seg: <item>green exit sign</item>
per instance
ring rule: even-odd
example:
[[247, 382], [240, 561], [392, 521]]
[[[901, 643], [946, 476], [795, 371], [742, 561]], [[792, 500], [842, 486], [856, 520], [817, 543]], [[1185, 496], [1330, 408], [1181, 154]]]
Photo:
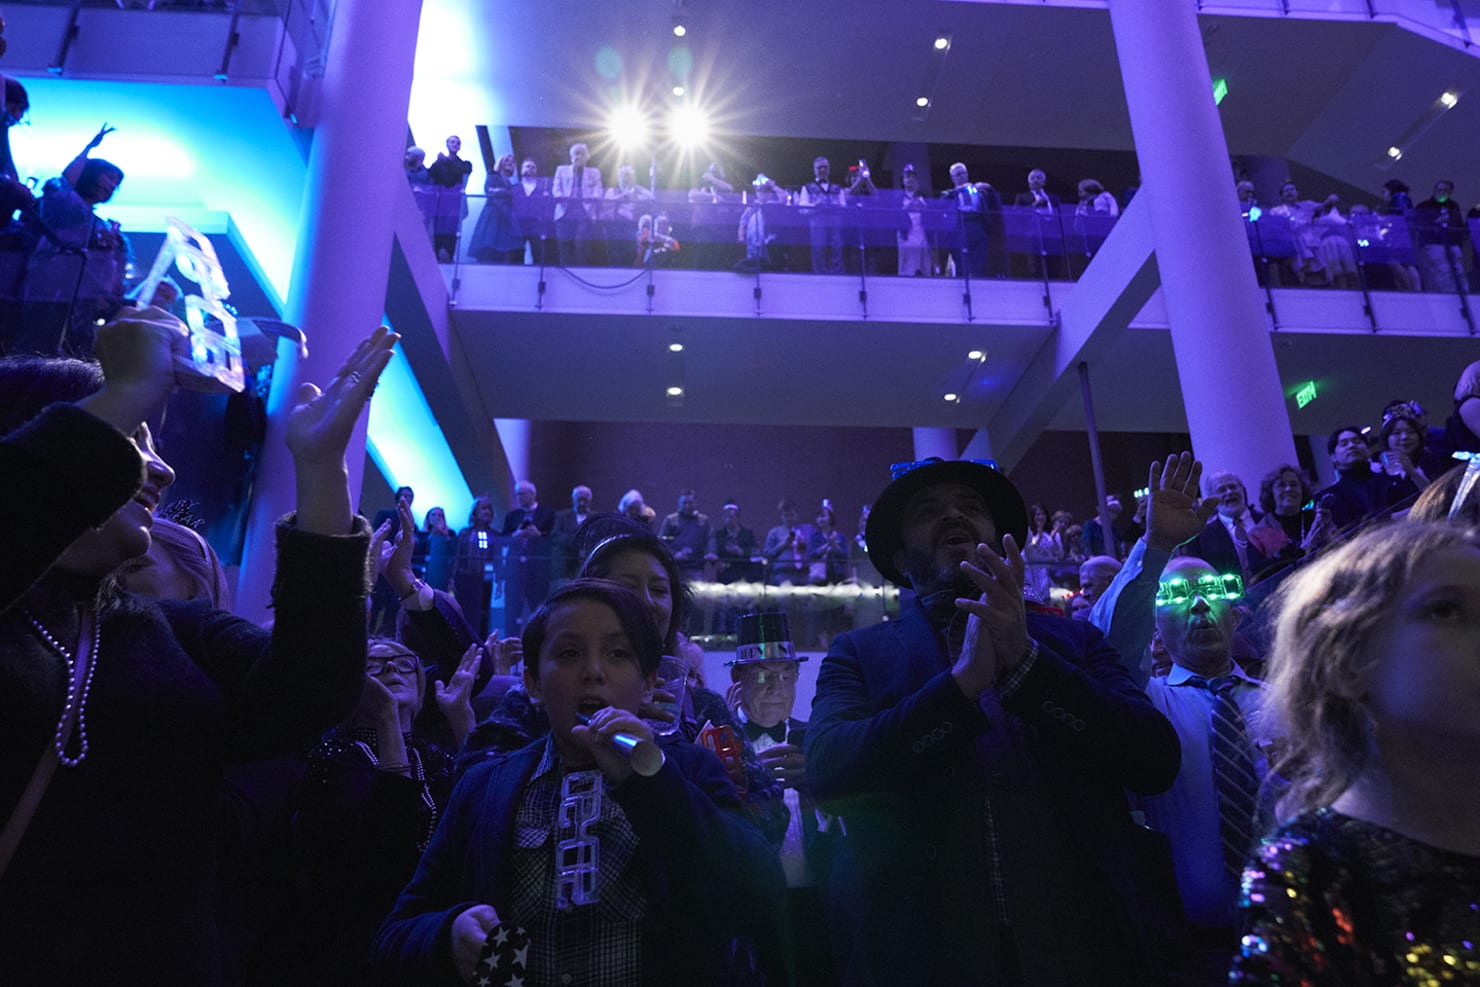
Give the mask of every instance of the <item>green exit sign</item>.
[[1316, 387], [1314, 381], [1307, 381], [1294, 393], [1298, 408], [1303, 408], [1316, 399], [1317, 395]]
[[1221, 103], [1228, 93], [1228, 87], [1226, 79], [1219, 78], [1213, 80], [1213, 93], [1215, 100], [1215, 106]]

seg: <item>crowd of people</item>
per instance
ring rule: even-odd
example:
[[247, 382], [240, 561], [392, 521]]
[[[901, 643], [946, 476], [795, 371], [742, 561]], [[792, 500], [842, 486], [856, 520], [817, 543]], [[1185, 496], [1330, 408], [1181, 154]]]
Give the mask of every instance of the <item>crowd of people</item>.
[[[175, 386], [172, 315], [144, 307], [97, 329], [97, 363], [38, 357], [0, 359], [0, 451], [13, 515], [46, 501], [52, 523], [24, 526], [0, 593], [0, 806], [0, 929], [3, 983], [358, 984], [602, 983], [1309, 984], [1470, 982], [1480, 976], [1480, 726], [1479, 456], [1446, 470], [1443, 452], [1480, 453], [1480, 362], [1461, 373], [1453, 416], [1438, 429], [1407, 399], [1384, 408], [1377, 462], [1359, 425], [1330, 436], [1337, 481], [1315, 494], [1295, 466], [1272, 469], [1256, 516], [1242, 480], [1180, 455], [1151, 465], [1133, 517], [1083, 525], [1079, 542], [990, 463], [932, 460], [898, 464], [852, 536], [825, 502], [809, 526], [789, 500], [763, 541], [745, 528], [734, 503], [714, 525], [688, 489], [661, 523], [634, 489], [603, 514], [585, 486], [557, 513], [524, 481], [500, 526], [486, 496], [461, 533], [434, 507], [418, 528], [409, 487], [372, 524], [350, 510], [347, 443], [398, 338], [379, 328], [356, 347], [326, 388], [304, 387], [285, 428], [300, 501], [280, 524], [270, 628], [230, 614], [219, 563], [203, 539], [156, 516], [176, 473], [153, 448], [149, 427]], [[900, 591], [897, 617], [836, 634], [819, 666], [810, 717], [794, 707], [805, 653], [785, 612], [738, 614], [725, 683], [706, 683], [703, 655], [684, 634], [695, 584], [732, 575], [784, 582], [847, 579], [860, 559]], [[1078, 621], [1027, 578], [1029, 551], [1088, 552]], [[505, 630], [475, 626], [498, 591], [515, 604]]]
[[[1454, 455], [1480, 451], [1480, 367], [1464, 369], [1455, 386], [1455, 408], [1442, 424], [1431, 424], [1424, 408], [1414, 400], [1393, 400], [1368, 424], [1347, 426], [1328, 437], [1326, 449], [1336, 480], [1317, 490], [1307, 471], [1294, 464], [1278, 464], [1256, 481], [1220, 471], [1208, 476], [1206, 494], [1218, 500], [1217, 517], [1182, 549], [1253, 586], [1367, 521], [1399, 510], [1454, 465]], [[726, 499], [717, 518], [700, 511], [694, 489], [680, 489], [675, 510], [662, 518], [637, 489], [625, 491], [613, 511], [658, 535], [671, 551], [686, 582], [703, 587], [750, 588], [763, 599], [768, 587], [878, 587], [886, 581], [869, 559], [866, 531], [871, 505], [865, 504], [855, 524], [840, 519], [831, 499], [824, 498], [809, 521], [791, 496], [776, 502], [776, 524], [752, 529], [738, 502]], [[515, 507], [498, 520], [491, 494], [477, 498], [463, 530], [450, 527], [444, 509], [433, 506], [415, 532], [415, 572], [435, 589], [453, 594], [476, 628], [488, 634], [491, 610], [503, 610], [505, 633], [514, 635], [548, 592], [574, 576], [580, 561], [573, 550], [576, 529], [598, 511], [591, 487], [580, 483], [571, 490], [569, 508], [540, 504], [536, 485], [525, 479], [514, 487]], [[1091, 509], [1080, 522], [1070, 510], [1032, 502], [1023, 550], [1028, 594], [1083, 619], [1145, 531], [1148, 489], [1130, 496], [1108, 493], [1103, 515]], [[811, 605], [826, 614], [805, 616], [801, 640], [822, 648], [847, 622], [840, 601]], [[393, 626], [398, 604], [383, 581], [377, 587], [371, 628], [382, 633]], [[733, 614], [697, 608], [687, 634], [732, 631]], [[407, 485], [396, 490], [397, 503], [413, 504], [415, 491]], [[376, 515], [377, 525], [396, 514], [388, 508]]]
[[[1050, 179], [1041, 168], [1027, 172], [1026, 189], [1012, 194], [971, 178], [966, 164], [957, 161], [947, 170], [949, 187], [932, 194], [929, 179], [909, 163], [900, 172], [898, 189], [876, 187], [866, 159], [849, 166], [845, 181], [834, 181], [829, 158], [816, 158], [811, 179], [789, 187], [760, 171], [751, 182], [728, 180], [723, 164], [712, 161], [690, 189], [661, 189], [637, 183], [633, 165], [620, 162], [608, 187], [585, 142], [570, 147], [570, 161], [543, 177], [534, 158], [523, 159], [516, 177], [514, 154], [500, 156], [485, 183], [483, 205], [460, 256], [481, 263], [627, 267], [683, 266], [750, 273], [773, 270], [925, 276], [1061, 278], [1072, 274], [1071, 258], [1091, 258], [1138, 187], [1129, 187], [1118, 197], [1093, 178], [1080, 179], [1069, 205], [1048, 188]], [[1295, 182], [1284, 183], [1277, 203], [1260, 205], [1252, 181], [1240, 178], [1236, 191], [1261, 280], [1270, 284], [1354, 289], [1363, 284], [1385, 290], [1466, 291], [1475, 253], [1469, 222], [1480, 218], [1480, 204], [1465, 213], [1454, 199], [1454, 182], [1438, 180], [1431, 197], [1415, 204], [1406, 183], [1390, 178], [1380, 189], [1381, 204], [1345, 203], [1334, 193], [1319, 201], [1303, 199]], [[472, 165], [458, 156], [454, 137], [430, 169], [420, 148], [408, 148], [405, 165], [441, 261], [459, 256], [458, 230], [470, 213], [464, 190]], [[693, 247], [680, 255], [680, 239]]]
[[[76, 279], [66, 293], [14, 295], [16, 326], [0, 357], [0, 460], [15, 542], [0, 588], [0, 983], [301, 984], [1333, 984], [1480, 982], [1480, 534], [1480, 361], [1463, 369], [1443, 425], [1407, 398], [1328, 437], [1335, 481], [1316, 491], [1301, 467], [1275, 463], [1257, 486], [1182, 454], [1148, 466], [1146, 487], [1077, 521], [1044, 490], [1031, 501], [991, 464], [934, 460], [898, 464], [856, 521], [782, 497], [763, 535], [727, 500], [713, 519], [687, 486], [664, 517], [631, 488], [606, 513], [584, 483], [556, 510], [523, 478], [501, 520], [493, 495], [478, 497], [461, 529], [436, 505], [418, 517], [410, 485], [369, 522], [351, 508], [350, 440], [400, 337], [381, 327], [358, 342], [330, 381], [300, 389], [284, 432], [299, 499], [278, 525], [269, 626], [232, 614], [225, 570], [206, 539], [161, 514], [176, 475], [149, 432], [175, 389], [178, 321], [162, 304], [123, 308], [127, 238], [97, 214], [124, 176], [92, 153], [112, 129], [106, 125], [39, 197], [4, 171], [31, 285]], [[779, 267], [777, 207], [795, 208], [810, 269], [833, 274], [895, 250], [901, 274], [991, 277], [1008, 270], [1003, 210], [1063, 212], [1040, 170], [1012, 205], [955, 163], [944, 196], [928, 197], [911, 168], [880, 247], [843, 219], [855, 199], [886, 200], [863, 161], [837, 184], [824, 157], [795, 193], [762, 175], [740, 192], [717, 163], [685, 197], [694, 225], [727, 228], [726, 238], [683, 237], [626, 165], [610, 188], [579, 144], [549, 182], [508, 154], [499, 160], [468, 249], [481, 260], [515, 263], [550, 244], [563, 264]], [[706, 682], [705, 654], [690, 638], [701, 587], [824, 588], [850, 584], [895, 586], [898, 612], [867, 626], [789, 607], [724, 614], [726, 682]], [[405, 159], [439, 257], [457, 255], [471, 168], [454, 136], [432, 164], [414, 147]], [[1088, 241], [1121, 203], [1089, 178], [1072, 213]], [[1346, 258], [1314, 237], [1291, 273], [1340, 285]], [[1340, 203], [1307, 204], [1288, 186], [1288, 221], [1330, 225]], [[795, 707], [804, 662], [818, 667], [811, 713]], [[6, 127], [26, 114], [25, 91], [6, 80]], [[1422, 244], [1459, 278], [1458, 241]], [[1054, 255], [1038, 253], [1036, 275], [1058, 276]], [[529, 226], [531, 188], [550, 201]], [[1432, 200], [1448, 216], [1450, 185]]]

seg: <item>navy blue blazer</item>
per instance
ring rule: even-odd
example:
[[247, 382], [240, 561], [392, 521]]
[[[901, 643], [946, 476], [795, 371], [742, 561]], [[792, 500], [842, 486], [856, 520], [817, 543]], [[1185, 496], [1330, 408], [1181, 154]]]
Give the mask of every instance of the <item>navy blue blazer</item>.
[[845, 836], [835, 850], [833, 889], [854, 900], [853, 941], [847, 976], [848, 983], [996, 983], [1007, 953], [980, 867], [990, 811], [1008, 903], [1007, 919], [1025, 983], [1155, 982], [1153, 971], [1180, 914], [1165, 839], [1133, 823], [1123, 789], [1158, 793], [1171, 786], [1180, 765], [1180, 747], [1173, 728], [1136, 686], [1116, 653], [1089, 624], [1029, 613], [1028, 632], [1039, 645], [1039, 655], [1016, 691], [988, 712], [957, 688], [941, 641], [917, 603], [907, 606], [899, 619], [838, 636], [821, 668], [806, 746], [809, 782], [821, 806], [843, 816]]
[[[660, 739], [667, 761], [654, 777], [633, 776], [611, 790], [639, 839], [638, 859], [647, 903], [643, 956], [644, 980], [653, 983], [718, 983], [721, 947], [732, 935], [769, 939], [785, 888], [777, 853], [755, 826], [718, 759], [703, 747], [670, 738]], [[461, 985], [451, 961], [450, 934], [455, 916], [478, 903], [491, 904], [502, 919], [517, 921], [511, 910], [512, 854], [515, 818], [529, 779], [543, 755], [545, 737], [519, 750], [472, 767], [455, 787], [445, 812], [415, 874], [377, 934], [372, 950], [382, 981], [418, 985]]]

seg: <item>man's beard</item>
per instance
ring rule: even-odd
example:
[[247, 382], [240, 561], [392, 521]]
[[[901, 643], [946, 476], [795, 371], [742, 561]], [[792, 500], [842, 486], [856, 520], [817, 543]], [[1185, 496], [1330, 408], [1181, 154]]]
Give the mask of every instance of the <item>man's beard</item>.
[[902, 570], [918, 596], [931, 595], [953, 589], [957, 596], [974, 597], [979, 594], [971, 580], [963, 573], [958, 565], [938, 566], [935, 561], [934, 552], [907, 549]]

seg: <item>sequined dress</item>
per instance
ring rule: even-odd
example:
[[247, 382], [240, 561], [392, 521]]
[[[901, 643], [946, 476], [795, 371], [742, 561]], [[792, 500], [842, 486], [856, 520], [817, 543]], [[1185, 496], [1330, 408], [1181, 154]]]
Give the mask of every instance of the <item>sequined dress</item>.
[[1327, 808], [1295, 817], [1262, 844], [1243, 874], [1241, 901], [1242, 940], [1229, 977], [1230, 984], [1309, 985], [1417, 985], [1480, 984], [1480, 857], [1442, 850]]

